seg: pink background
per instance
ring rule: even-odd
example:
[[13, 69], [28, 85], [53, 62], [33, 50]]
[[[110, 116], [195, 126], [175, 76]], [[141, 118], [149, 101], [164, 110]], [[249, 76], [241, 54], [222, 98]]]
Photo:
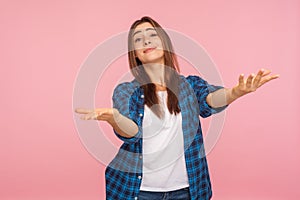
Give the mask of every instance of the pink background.
[[[240, 99], [227, 108], [225, 124], [220, 139], [208, 158], [213, 187], [213, 200], [288, 199], [300, 199], [299, 181], [300, 175], [300, 144], [299, 105], [300, 95], [298, 86], [300, 69], [300, 1], [288, 0], [241, 1], [237, 0], [217, 1], [162, 1], [158, 0], [146, 1], [79, 1], [44, 1], [30, 0], [24, 1], [2, 0], [0, 4], [0, 44], [1, 104], [0, 199], [6, 200], [23, 199], [105, 199], [104, 166], [93, 157], [83, 146], [77, 133], [73, 119], [72, 95], [74, 83], [81, 65], [93, 48], [113, 35], [128, 30], [133, 21], [145, 15], [153, 16], [163, 27], [176, 30], [194, 39], [205, 48], [218, 67], [226, 87], [234, 86], [240, 73], [250, 74], [263, 67], [270, 69], [281, 77], [261, 88], [256, 92]], [[98, 91], [96, 98], [98, 106], [111, 105], [110, 96], [101, 96]], [[125, 58], [115, 61], [121, 72], [128, 72], [128, 65]], [[115, 143], [120, 144], [109, 127], [102, 125]], [[187, 75], [190, 71], [182, 65], [182, 71]], [[104, 83], [100, 81], [99, 88], [104, 87]]]

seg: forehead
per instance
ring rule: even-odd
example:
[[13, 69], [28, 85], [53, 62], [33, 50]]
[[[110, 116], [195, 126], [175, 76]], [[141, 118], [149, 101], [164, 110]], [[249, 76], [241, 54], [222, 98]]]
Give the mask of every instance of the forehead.
[[154, 29], [154, 28], [149, 22], [145, 22], [140, 24], [134, 29], [134, 33], [138, 31], [143, 31], [150, 28]]

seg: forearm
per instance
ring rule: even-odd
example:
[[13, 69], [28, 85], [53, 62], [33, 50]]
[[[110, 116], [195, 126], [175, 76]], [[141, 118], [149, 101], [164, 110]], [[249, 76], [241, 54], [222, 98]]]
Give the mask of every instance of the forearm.
[[208, 105], [214, 108], [222, 107], [226, 105], [228, 105], [240, 97], [242, 96], [236, 93], [236, 87], [232, 87], [234, 88], [226, 88], [220, 89], [216, 91], [209, 94], [208, 95], [206, 99]]
[[128, 138], [130, 138], [134, 136], [138, 133], [138, 127], [135, 122], [119, 113], [117, 114], [109, 120], [108, 121], [108, 122], [117, 133], [122, 136]]

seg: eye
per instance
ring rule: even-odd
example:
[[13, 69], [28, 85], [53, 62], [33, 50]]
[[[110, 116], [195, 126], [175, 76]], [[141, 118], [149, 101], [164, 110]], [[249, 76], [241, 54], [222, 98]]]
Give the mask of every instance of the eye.
[[153, 33], [149, 36], [154, 37], [158, 35], [155, 33]]
[[137, 38], [133, 41], [136, 43], [142, 40], [140, 39], [142, 38]]

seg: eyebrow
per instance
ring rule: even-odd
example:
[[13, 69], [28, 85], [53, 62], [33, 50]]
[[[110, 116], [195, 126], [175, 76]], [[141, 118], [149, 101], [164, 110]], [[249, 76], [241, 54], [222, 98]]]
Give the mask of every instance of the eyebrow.
[[[151, 30], [156, 30], [153, 28], [146, 28], [146, 31]], [[132, 37], [134, 37], [134, 35], [137, 35], [135, 34], [142, 32], [140, 31], [136, 31], [133, 35]]]

